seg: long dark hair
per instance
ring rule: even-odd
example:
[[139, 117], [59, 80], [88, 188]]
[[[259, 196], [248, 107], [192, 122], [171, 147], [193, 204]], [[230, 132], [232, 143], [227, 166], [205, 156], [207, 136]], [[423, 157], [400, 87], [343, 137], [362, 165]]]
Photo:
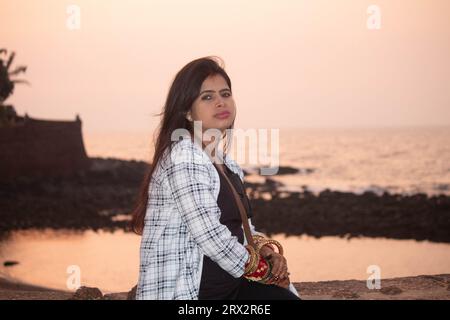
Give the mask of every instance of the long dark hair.
[[[191, 109], [192, 105], [199, 95], [202, 84], [206, 78], [217, 74], [223, 76], [231, 90], [231, 80], [225, 71], [223, 62], [219, 57], [213, 56], [209, 56], [194, 60], [183, 67], [176, 75], [169, 90], [163, 110], [158, 116], [162, 116], [155, 138], [155, 150], [152, 161], [143, 179], [135, 206], [132, 212], [131, 228], [136, 234], [142, 235], [149, 196], [149, 186], [155, 169], [166, 149], [172, 147], [171, 134], [176, 129], [183, 128], [188, 130], [193, 134], [193, 124], [186, 119], [186, 113]], [[223, 144], [223, 154], [226, 155], [228, 144]], [[230, 127], [234, 127], [234, 122]]]

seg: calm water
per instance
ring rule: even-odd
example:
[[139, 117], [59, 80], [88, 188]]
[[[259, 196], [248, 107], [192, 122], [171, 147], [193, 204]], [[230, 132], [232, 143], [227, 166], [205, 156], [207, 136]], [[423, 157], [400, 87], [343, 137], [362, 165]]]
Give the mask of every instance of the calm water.
[[[450, 128], [392, 129], [330, 129], [280, 130], [280, 165], [313, 170], [310, 174], [298, 174], [281, 176], [274, 178], [284, 183], [287, 190], [298, 190], [305, 184], [313, 193], [325, 189], [352, 191], [359, 193], [369, 189], [379, 193], [386, 191], [401, 193], [450, 194]], [[11, 237], [0, 242], [0, 275], [54, 288], [66, 289], [67, 267], [73, 265], [80, 266], [82, 285], [96, 286], [107, 292], [128, 290], [137, 282], [139, 259], [139, 236], [121, 232], [110, 233], [46, 231], [47, 232], [14, 232]], [[368, 265], [379, 265], [382, 278], [428, 274], [450, 273], [450, 244], [431, 243], [424, 241], [363, 238], [347, 240], [335, 237], [313, 238], [304, 236], [285, 238], [281, 235], [273, 237], [283, 243], [289, 263], [293, 281], [308, 281], [356, 279], [366, 279]], [[116, 133], [94, 134], [84, 133], [85, 145], [89, 156], [144, 160], [150, 161], [151, 134], [141, 133]], [[5, 260], [19, 260], [19, 265], [8, 267], [2, 266]], [[254, 174], [248, 179], [265, 181]], [[252, 164], [240, 163], [243, 167], [251, 170]]]
[[[96, 233], [91, 231], [80, 233], [49, 230], [45, 232], [30, 231], [14, 233], [9, 239], [0, 243], [0, 274], [5, 276], [40, 285], [67, 290], [66, 283], [69, 276], [67, 272], [68, 266], [75, 265], [79, 266], [81, 271], [81, 285], [95, 286], [106, 292], [128, 291], [137, 281], [138, 273], [140, 236], [119, 231], [113, 233], [103, 232]], [[318, 239], [306, 236], [286, 238], [281, 235], [273, 237], [284, 244], [292, 281], [318, 281], [323, 280], [368, 279], [367, 267], [374, 264], [380, 267], [382, 279], [400, 276], [410, 276], [414, 275], [450, 273], [450, 245], [423, 241], [419, 242], [412, 240], [391, 240], [379, 238], [346, 239], [335, 237], [325, 237]], [[3, 267], [3, 260], [17, 260], [19, 264], [9, 267]]]
[[[306, 185], [309, 190], [317, 192], [326, 188], [359, 193], [369, 190], [379, 193], [385, 191], [407, 194], [422, 192], [430, 195], [441, 194], [450, 195], [450, 127], [424, 128], [347, 129], [283, 129], [279, 131], [280, 144], [279, 165], [314, 170], [309, 174], [302, 173], [291, 175], [278, 176], [274, 179], [283, 182], [286, 190], [301, 190], [301, 186]], [[100, 134], [84, 134], [87, 152], [91, 156], [104, 156], [150, 161], [151, 145], [151, 135], [144, 133], [110, 133]], [[252, 169], [247, 157], [247, 161], [239, 162], [244, 168]], [[237, 145], [233, 144], [232, 155], [236, 155]], [[257, 182], [258, 177], [254, 176], [249, 178]]]

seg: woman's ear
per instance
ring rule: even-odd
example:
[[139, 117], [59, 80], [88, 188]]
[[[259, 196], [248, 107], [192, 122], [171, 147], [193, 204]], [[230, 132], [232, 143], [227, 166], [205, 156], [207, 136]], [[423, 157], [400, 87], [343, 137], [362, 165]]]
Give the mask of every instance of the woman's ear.
[[186, 114], [186, 119], [191, 122], [192, 122], [192, 117], [190, 112], [189, 110]]

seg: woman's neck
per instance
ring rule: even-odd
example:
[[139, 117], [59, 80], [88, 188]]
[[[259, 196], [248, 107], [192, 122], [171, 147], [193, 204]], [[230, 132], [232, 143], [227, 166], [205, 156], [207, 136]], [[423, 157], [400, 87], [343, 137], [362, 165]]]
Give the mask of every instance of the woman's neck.
[[201, 140], [202, 149], [205, 150], [205, 148], [208, 148], [208, 153], [213, 157], [217, 157], [215, 156], [219, 153], [216, 151], [219, 146], [220, 140], [220, 138], [217, 142], [214, 136], [211, 140], [202, 139], [206, 136], [203, 134], [202, 133], [202, 137], [191, 135], [193, 139], [195, 139], [197, 140], [193, 142], [200, 142]]

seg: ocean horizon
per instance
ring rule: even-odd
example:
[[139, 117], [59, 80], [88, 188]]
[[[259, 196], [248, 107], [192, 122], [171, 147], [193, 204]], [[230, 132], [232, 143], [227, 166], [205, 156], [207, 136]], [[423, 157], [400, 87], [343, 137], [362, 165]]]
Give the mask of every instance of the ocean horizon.
[[[344, 128], [287, 128], [279, 129], [279, 150], [278, 165], [282, 167], [286, 166], [298, 169], [298, 173], [270, 176], [262, 176], [256, 173], [258, 167], [267, 167], [269, 163], [250, 163], [248, 153], [243, 161], [236, 161], [250, 174], [247, 178], [251, 181], [263, 181], [267, 177], [284, 184], [278, 190], [283, 191], [300, 191], [307, 190], [316, 193], [326, 189], [360, 194], [366, 191], [371, 191], [380, 195], [385, 192], [407, 195], [424, 193], [430, 196], [442, 194], [450, 196], [450, 126], [423, 127]], [[89, 157], [117, 158], [127, 160], [137, 160], [151, 162], [153, 132], [87, 132], [83, 134], [86, 151]], [[236, 143], [231, 146], [231, 156], [236, 159]]]

